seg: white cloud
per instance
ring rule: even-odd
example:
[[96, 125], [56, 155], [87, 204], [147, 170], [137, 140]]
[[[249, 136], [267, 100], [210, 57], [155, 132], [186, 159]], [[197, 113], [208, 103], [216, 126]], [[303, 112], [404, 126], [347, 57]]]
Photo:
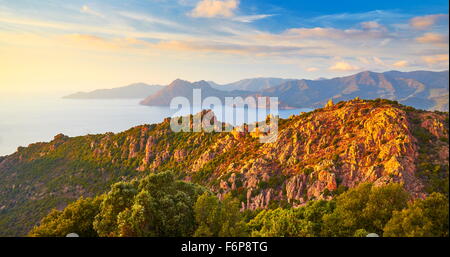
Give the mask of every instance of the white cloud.
[[100, 13], [96, 11], [95, 11], [88, 6], [86, 5], [84, 5], [82, 6], [80, 11], [83, 13], [84, 13], [100, 17], [105, 18], [103, 17], [105, 16]]
[[172, 27], [179, 28], [188, 29], [183, 26], [177, 23], [164, 19], [158, 18], [145, 14], [134, 13], [128, 12], [119, 12], [118, 14], [126, 18], [149, 23], [159, 24]]
[[443, 19], [448, 19], [448, 15], [446, 14], [435, 14], [433, 15], [419, 16], [415, 17], [410, 20], [410, 24], [413, 28], [418, 29], [424, 29], [428, 28], [432, 26], [440, 20]]
[[264, 19], [272, 16], [274, 15], [268, 14], [260, 14], [262, 15], [258, 15], [240, 16], [234, 17], [233, 20], [236, 21], [240, 22], [249, 23], [253, 22], [257, 20]]
[[234, 16], [239, 4], [239, 0], [201, 0], [196, 6], [192, 12], [190, 13], [192, 17], [203, 17], [207, 18], [218, 17], [232, 17]]
[[310, 20], [316, 22], [327, 22], [346, 21], [353, 21], [376, 20], [380, 20], [397, 19], [402, 18], [406, 15], [401, 13], [381, 10], [375, 10], [373, 11], [357, 13], [341, 13], [326, 15], [319, 16], [311, 18]]
[[329, 68], [330, 70], [337, 71], [355, 71], [360, 69], [359, 67], [355, 66], [343, 61], [339, 61], [341, 62], [337, 62]]
[[355, 39], [357, 38], [362, 39], [366, 39], [381, 38], [385, 36], [385, 32], [378, 30], [371, 30], [349, 29], [340, 29], [332, 28], [316, 27], [314, 28], [295, 28], [287, 30], [285, 34], [298, 38], [312, 38], [335, 39]]

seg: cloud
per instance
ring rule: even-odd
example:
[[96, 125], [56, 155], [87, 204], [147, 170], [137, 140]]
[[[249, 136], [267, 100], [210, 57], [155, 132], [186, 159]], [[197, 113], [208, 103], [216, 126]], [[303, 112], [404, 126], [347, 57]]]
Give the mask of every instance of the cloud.
[[337, 62], [332, 66], [328, 69], [335, 71], [352, 71], [359, 70], [360, 68], [356, 66], [355, 66], [343, 61], [339, 61], [341, 62]]
[[297, 38], [311, 38], [334, 39], [353, 39], [357, 38], [366, 39], [380, 38], [385, 36], [384, 31], [374, 30], [345, 29], [327, 28], [319, 27], [313, 28], [295, 28], [287, 30], [284, 34]]
[[192, 11], [191, 13], [190, 13], [192, 17], [203, 17], [207, 18], [218, 17], [231, 17], [235, 15], [234, 11], [238, 8], [239, 0], [201, 0]]
[[432, 33], [425, 33], [423, 36], [419, 37], [416, 38], [416, 41], [420, 43], [424, 43], [439, 44], [443, 44], [448, 43], [448, 36], [440, 35], [442, 34]]
[[402, 13], [380, 10], [375, 10], [373, 11], [364, 12], [356, 13], [341, 13], [326, 15], [319, 16], [309, 19], [314, 22], [320, 22], [333, 23], [341, 21], [353, 21], [376, 20], [384, 20], [382, 21], [402, 18], [406, 15]]
[[401, 68], [408, 66], [409, 63], [408, 62], [404, 60], [399, 60], [401, 61], [398, 61], [392, 64], [394, 67]]
[[389, 44], [392, 40], [391, 38], [386, 38], [388, 39], [384, 39], [384, 40], [380, 42], [380, 46], [385, 46]]
[[358, 57], [357, 59], [364, 64], [368, 65], [369, 64], [370, 64], [369, 60], [367, 58], [363, 57]]
[[84, 5], [82, 6], [80, 11], [83, 13], [84, 13], [104, 18], [104, 17], [105, 16], [100, 13], [93, 10], [88, 6], [86, 5]]
[[246, 45], [229, 43], [222, 43], [207, 41], [170, 40], [164, 40], [154, 43], [149, 42], [135, 38], [123, 37], [115, 37], [107, 38], [89, 34], [67, 34], [59, 37], [62, 39], [70, 46], [99, 49], [103, 51], [120, 50], [132, 50], [141, 51], [156, 50], [187, 52], [212, 53], [243, 55], [256, 56], [288, 56], [299, 52], [306, 49], [305, 48], [290, 46], [271, 46], [251, 44]]
[[176, 28], [180, 28], [187, 29], [187, 28], [177, 23], [168, 20], [155, 17], [149, 15], [129, 12], [119, 12], [118, 14], [126, 18], [127, 18], [138, 21], [149, 23], [158, 24]]
[[361, 27], [365, 29], [379, 29], [384, 27], [377, 22], [375, 21], [367, 21], [369, 22], [364, 22], [360, 23]]
[[263, 19], [274, 16], [275, 15], [269, 14], [262, 14], [260, 15], [239, 16], [235, 17], [232, 20], [240, 22], [249, 23], [262, 19]]
[[430, 27], [436, 23], [441, 19], [447, 19], [449, 15], [445, 14], [435, 14], [433, 15], [419, 16], [415, 17], [410, 20], [410, 24], [413, 28], [418, 29], [425, 29]]
[[377, 57], [372, 57], [373, 61], [377, 64], [383, 66], [386, 64], [379, 58]]
[[236, 54], [240, 55], [263, 56], [273, 56], [290, 55], [294, 53], [297, 53], [305, 49], [305, 48], [291, 46], [277, 46], [255, 45], [248, 45], [225, 43], [199, 42], [195, 42], [172, 40], [174, 41], [162, 41], [154, 45], [154, 47], [165, 50], [189, 51], [196, 52], [215, 53]]
[[[222, 17], [222, 19], [196, 20], [185, 16], [179, 17], [167, 16], [163, 13], [141, 12], [119, 9], [110, 10], [106, 8], [102, 9], [107, 19], [102, 19], [101, 22], [81, 23], [76, 19], [71, 24], [69, 18], [65, 21], [53, 21], [24, 19], [20, 20], [20, 16], [8, 18], [0, 13], [0, 22], [18, 24], [10, 27], [24, 27], [35, 26], [49, 35], [70, 35], [65, 38], [70, 48], [91, 49], [102, 51], [111, 51], [139, 56], [144, 55], [167, 56], [176, 60], [177, 58], [215, 60], [236, 59], [233, 61], [248, 60], [253, 61], [252, 57], [271, 62], [290, 63], [297, 64], [302, 61], [301, 71], [306, 72], [352, 71], [366, 69], [379, 69], [398, 67], [403, 67], [408, 63], [399, 60], [408, 60], [411, 67], [426, 68], [428, 63], [443, 64], [442, 58], [434, 55], [447, 53], [434, 45], [419, 45], [418, 43], [442, 42], [445, 32], [440, 31], [441, 26], [433, 28], [433, 34], [426, 31], [412, 31], [408, 24], [410, 16], [403, 19], [403, 27], [395, 27], [388, 21], [374, 17], [365, 17], [350, 24], [341, 25], [333, 24], [326, 25], [314, 24], [316, 27], [303, 26], [291, 27], [281, 31], [265, 30], [247, 23], [272, 16], [268, 14], [243, 15], [241, 12], [238, 0], [207, 1], [189, 0], [191, 4], [180, 9], [180, 14], [186, 14], [186, 10], [195, 10], [205, 2], [236, 3], [228, 14], [210, 11], [203, 16]], [[93, 10], [86, 6], [82, 12], [89, 12]], [[337, 54], [343, 59], [329, 59]], [[75, 9], [76, 17], [80, 15], [79, 10]], [[254, 60], [259, 65], [264, 65], [258, 61]]]
[[439, 55], [425, 56], [421, 58], [428, 64], [434, 64], [443, 62], [447, 62], [449, 61], [449, 57], [448, 54], [441, 54]]
[[63, 40], [66, 46], [79, 48], [84, 49], [94, 49], [102, 51], [112, 51], [116, 52], [121, 51], [135, 52], [140, 54], [150, 49], [155, 47], [155, 44], [150, 43], [146, 41], [140, 40], [135, 38], [123, 37], [119, 37], [107, 38], [89, 34], [67, 34], [56, 37], [59, 41]]
[[319, 70], [318, 68], [314, 67], [310, 67], [306, 69], [306, 71], [311, 72], [315, 72]]

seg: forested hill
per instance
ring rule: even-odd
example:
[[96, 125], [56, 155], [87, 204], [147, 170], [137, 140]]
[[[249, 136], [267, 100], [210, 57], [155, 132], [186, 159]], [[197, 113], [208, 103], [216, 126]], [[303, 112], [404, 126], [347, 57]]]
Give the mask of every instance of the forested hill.
[[[53, 208], [61, 209], [81, 196], [94, 197], [108, 191], [114, 182], [127, 181], [153, 173], [170, 170], [179, 179], [201, 185], [203, 189], [194, 189], [181, 185], [175, 186], [171, 192], [179, 191], [186, 206], [192, 206], [195, 198], [205, 190], [210, 190], [221, 199], [231, 196], [240, 209], [249, 211], [282, 207], [297, 207], [318, 199], [329, 200], [340, 194], [365, 182], [372, 182], [375, 187], [399, 182], [412, 198], [422, 198], [433, 192], [439, 192], [448, 195], [448, 113], [421, 111], [386, 100], [354, 100], [330, 105], [326, 107], [280, 120], [278, 140], [273, 143], [261, 144], [254, 133], [175, 133], [170, 130], [169, 118], [159, 124], [137, 126], [119, 134], [110, 133], [70, 138], [59, 134], [50, 143], [38, 143], [25, 147], [20, 147], [16, 153], [0, 158], [0, 235], [25, 235]], [[139, 186], [134, 182], [135, 192], [152, 192], [146, 185]], [[98, 212], [100, 207], [94, 203], [93, 213]], [[194, 231], [195, 227], [189, 227], [189, 233]], [[136, 201], [132, 193], [130, 201]]]

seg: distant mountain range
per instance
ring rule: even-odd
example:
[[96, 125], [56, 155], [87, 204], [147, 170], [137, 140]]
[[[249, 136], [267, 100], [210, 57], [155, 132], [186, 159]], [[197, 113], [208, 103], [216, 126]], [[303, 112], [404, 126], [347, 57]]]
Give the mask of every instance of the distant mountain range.
[[154, 94], [150, 95], [140, 103], [144, 105], [157, 106], [169, 106], [171, 101], [175, 97], [182, 96], [187, 98], [192, 104], [193, 96], [193, 89], [202, 89], [201, 93], [202, 99], [212, 96], [218, 97], [219, 99], [224, 100], [225, 97], [230, 97], [245, 96], [253, 94], [255, 92], [234, 90], [232, 91], [224, 91], [216, 89], [211, 86], [210, 82], [202, 81], [192, 83], [184, 80], [177, 79], [170, 84]]
[[141, 99], [158, 91], [163, 88], [163, 86], [155, 85], [150, 85], [143, 83], [134, 83], [136, 84], [131, 84], [127, 86], [117, 88], [109, 89], [101, 89], [90, 92], [79, 92], [69, 95], [62, 97], [68, 99], [134, 99]]
[[[180, 80], [175, 81], [165, 88], [143, 100], [140, 104], [147, 105], [169, 106], [172, 97], [183, 96], [192, 101], [192, 93], [194, 88], [202, 88], [202, 97], [216, 96], [222, 99], [228, 96], [263, 96], [278, 97], [281, 108], [314, 108], [323, 106], [330, 99], [337, 101], [348, 100], [358, 97], [366, 99], [384, 98], [397, 101], [403, 104], [426, 110], [434, 110], [449, 111], [449, 71], [436, 72], [426, 71], [401, 72], [397, 71], [390, 71], [381, 73], [366, 71], [354, 75], [329, 79], [309, 80], [304, 79], [298, 80], [291, 80], [268, 78], [260, 78], [243, 80], [225, 85], [221, 85], [204, 81], [192, 83]], [[276, 85], [277, 81], [282, 83]]]
[[327, 99], [332, 99], [336, 101], [347, 100], [357, 97], [368, 99], [381, 98], [395, 100], [403, 104], [412, 106], [416, 108], [430, 110], [443, 110], [448, 111], [449, 79], [449, 71], [438, 72], [424, 71], [404, 72], [392, 71], [381, 73], [366, 71], [351, 76], [341, 77], [331, 79], [311, 80], [293, 80], [271, 88], [262, 91], [261, 94], [267, 96], [274, 96], [278, 97], [280, 102], [292, 107], [298, 108], [307, 107], [319, 107], [326, 103]]
[[397, 101], [402, 104], [412, 106], [419, 109], [449, 111], [449, 70], [440, 72], [424, 71], [403, 72], [391, 71], [380, 73], [368, 71], [361, 72], [354, 75], [329, 79], [323, 78], [315, 80], [299, 79], [263, 78], [244, 79], [233, 83], [222, 85], [209, 81], [190, 82], [178, 79], [167, 86], [152, 86], [141, 83], [114, 89], [97, 90], [89, 93], [77, 93], [64, 98], [72, 98], [86, 99], [99, 98], [145, 98], [140, 104], [155, 106], [168, 106], [174, 97], [182, 96], [192, 101], [193, 89], [202, 88], [202, 97], [215, 96], [222, 100], [226, 97], [234, 97], [261, 96], [278, 97], [281, 108], [314, 108], [322, 106], [330, 99], [337, 101], [348, 100], [357, 97], [368, 99], [382, 98]]
[[208, 82], [213, 88], [225, 91], [229, 91], [238, 90], [256, 92], [270, 88], [292, 80], [293, 79], [271, 78], [254, 78], [250, 79], [246, 79], [224, 85], [220, 85], [213, 82], [209, 81]]

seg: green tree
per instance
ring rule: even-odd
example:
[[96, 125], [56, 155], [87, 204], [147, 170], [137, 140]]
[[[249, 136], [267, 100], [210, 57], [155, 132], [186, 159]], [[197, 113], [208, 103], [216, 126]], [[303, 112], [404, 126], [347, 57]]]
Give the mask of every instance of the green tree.
[[320, 200], [318, 201], [310, 201], [307, 205], [294, 209], [284, 209], [280, 208], [273, 210], [265, 210], [261, 212], [253, 219], [248, 223], [252, 236], [275, 237], [306, 237], [319, 236], [321, 232], [323, 224], [323, 217], [325, 214], [333, 212], [335, 205], [335, 201], [328, 201]]
[[394, 183], [383, 186], [377, 187], [372, 187], [370, 195], [367, 203], [363, 211], [363, 215], [367, 222], [367, 226], [362, 227], [371, 233], [376, 233], [380, 235], [383, 233], [383, 229], [386, 224], [391, 218], [394, 211], [402, 210], [407, 207], [407, 203], [410, 198], [409, 194], [405, 191], [402, 185]]
[[45, 217], [41, 221], [40, 225], [35, 227], [30, 231], [29, 236], [36, 237], [63, 237], [70, 233], [76, 233], [80, 236], [85, 237], [95, 237], [97, 234], [92, 225], [95, 217], [99, 212], [100, 209], [101, 197], [97, 197], [95, 198], [81, 198], [75, 202], [70, 204], [62, 211], [54, 209]]
[[316, 201], [309, 201], [306, 205], [299, 208], [295, 210], [297, 218], [303, 221], [303, 225], [301, 229], [301, 234], [298, 236], [309, 236], [307, 237], [316, 236], [320, 236], [322, 232], [324, 224], [323, 219], [324, 215], [332, 213], [335, 209], [336, 203], [334, 200], [329, 201], [321, 200]]
[[299, 236], [301, 228], [305, 226], [302, 221], [297, 218], [293, 209], [286, 209], [278, 208], [273, 210], [264, 210], [248, 223], [248, 226], [251, 231], [251, 236], [258, 237], [295, 237]]
[[394, 212], [393, 216], [389, 221], [384, 228], [384, 236], [393, 237], [449, 237], [449, 202], [447, 197], [439, 193], [433, 193], [424, 200], [420, 199], [411, 204], [405, 210]]
[[222, 226], [218, 236], [221, 237], [238, 237], [247, 235], [246, 230], [246, 224], [244, 221], [243, 215], [240, 211], [240, 204], [239, 200], [231, 197], [228, 193], [224, 198], [221, 205], [222, 217]]
[[134, 197], [137, 193], [136, 186], [131, 183], [124, 182], [120, 182], [111, 186], [111, 190], [107, 193], [102, 202], [100, 208], [100, 212], [95, 218], [93, 225], [99, 236], [105, 237], [110, 236], [118, 236], [117, 231], [117, 217], [119, 213], [132, 206], [133, 201]]
[[357, 230], [362, 229], [372, 233], [382, 234], [383, 228], [392, 216], [393, 212], [400, 210], [406, 207], [409, 196], [407, 192], [403, 189], [402, 185], [394, 183], [377, 187], [374, 186], [370, 183], [364, 183], [350, 190], [337, 197], [336, 204], [336, 208], [333, 213], [324, 215], [324, 227], [322, 235], [327, 236], [353, 236]]
[[226, 195], [222, 202], [216, 197], [206, 192], [197, 199], [194, 207], [195, 217], [198, 227], [193, 236], [203, 237], [204, 236], [226, 237], [245, 236], [246, 234], [246, 227], [243, 216], [239, 208], [239, 201], [233, 198], [229, 195]]
[[130, 205], [125, 208], [116, 215], [117, 223], [117, 228], [113, 235], [122, 236], [137, 236], [141, 237], [160, 236], [168, 237], [171, 236], [191, 236], [195, 230], [194, 210], [193, 207], [198, 196], [204, 190], [200, 186], [176, 180], [172, 172], [160, 172], [162, 173], [152, 174], [142, 179], [138, 186], [138, 192], [131, 200]]
[[366, 236], [370, 233], [368, 232], [364, 229], [359, 229], [357, 230], [356, 230], [353, 236], [354, 237], [368, 237]]

